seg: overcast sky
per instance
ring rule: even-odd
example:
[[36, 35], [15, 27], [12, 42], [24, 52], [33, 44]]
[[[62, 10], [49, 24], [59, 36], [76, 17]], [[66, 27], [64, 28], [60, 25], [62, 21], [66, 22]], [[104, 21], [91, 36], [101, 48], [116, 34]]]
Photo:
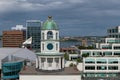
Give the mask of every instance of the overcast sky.
[[0, 0], [0, 32], [1, 34], [3, 30], [8, 30], [18, 24], [26, 25], [25, 24], [26, 20], [34, 20], [38, 19], [42, 21], [45, 21], [49, 15], [53, 16], [53, 18], [57, 23], [59, 25], [60, 31], [62, 36], [98, 36], [105, 36], [106, 34], [106, 30], [109, 28], [114, 27], [120, 25], [120, 0]]

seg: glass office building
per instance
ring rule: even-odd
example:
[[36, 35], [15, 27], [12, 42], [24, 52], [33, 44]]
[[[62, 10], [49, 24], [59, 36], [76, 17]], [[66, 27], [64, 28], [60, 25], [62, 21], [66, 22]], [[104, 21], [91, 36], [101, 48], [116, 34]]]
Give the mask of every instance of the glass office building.
[[7, 62], [2, 64], [2, 71], [3, 75], [2, 78], [3, 80], [12, 79], [19, 79], [19, 73], [23, 66], [23, 62], [22, 61], [18, 61], [16, 62]]
[[32, 37], [32, 43], [31, 48], [36, 50], [40, 48], [40, 44], [41, 34], [40, 35], [41, 31], [41, 21], [39, 20], [28, 20], [26, 21], [27, 31], [27, 39], [31, 37]]
[[35, 53], [25, 48], [0, 48], [0, 67], [1, 73], [0, 80], [19, 80], [19, 75], [21, 70], [26, 69], [25, 65], [26, 66], [28, 65], [30, 66], [35, 63], [36, 56]]

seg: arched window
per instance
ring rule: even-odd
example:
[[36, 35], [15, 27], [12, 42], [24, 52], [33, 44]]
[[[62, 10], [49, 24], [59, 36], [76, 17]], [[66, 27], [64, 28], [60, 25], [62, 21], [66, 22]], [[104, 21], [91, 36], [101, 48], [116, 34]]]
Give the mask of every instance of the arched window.
[[48, 31], [47, 34], [47, 39], [53, 39], [53, 32], [52, 31]]

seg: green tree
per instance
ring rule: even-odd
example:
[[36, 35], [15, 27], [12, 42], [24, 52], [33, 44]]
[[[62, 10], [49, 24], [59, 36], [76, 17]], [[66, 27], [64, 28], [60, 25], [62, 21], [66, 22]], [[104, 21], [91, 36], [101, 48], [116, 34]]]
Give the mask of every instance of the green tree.
[[88, 57], [89, 56], [88, 52], [87, 54], [82, 54], [82, 57]]
[[64, 55], [65, 60], [69, 60], [69, 56], [66, 52]]
[[82, 59], [81, 58], [77, 58], [77, 62], [82, 62]]
[[94, 47], [92, 46], [88, 46], [87, 49], [94, 49]]

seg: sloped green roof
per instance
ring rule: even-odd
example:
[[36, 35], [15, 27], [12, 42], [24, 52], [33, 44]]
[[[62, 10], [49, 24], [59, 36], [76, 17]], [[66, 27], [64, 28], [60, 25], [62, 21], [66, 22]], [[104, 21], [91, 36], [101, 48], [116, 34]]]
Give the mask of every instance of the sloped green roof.
[[42, 30], [57, 30], [58, 28], [57, 24], [55, 23], [57, 22], [53, 22], [55, 21], [50, 18], [47, 18], [49, 19], [45, 21], [42, 26]]

